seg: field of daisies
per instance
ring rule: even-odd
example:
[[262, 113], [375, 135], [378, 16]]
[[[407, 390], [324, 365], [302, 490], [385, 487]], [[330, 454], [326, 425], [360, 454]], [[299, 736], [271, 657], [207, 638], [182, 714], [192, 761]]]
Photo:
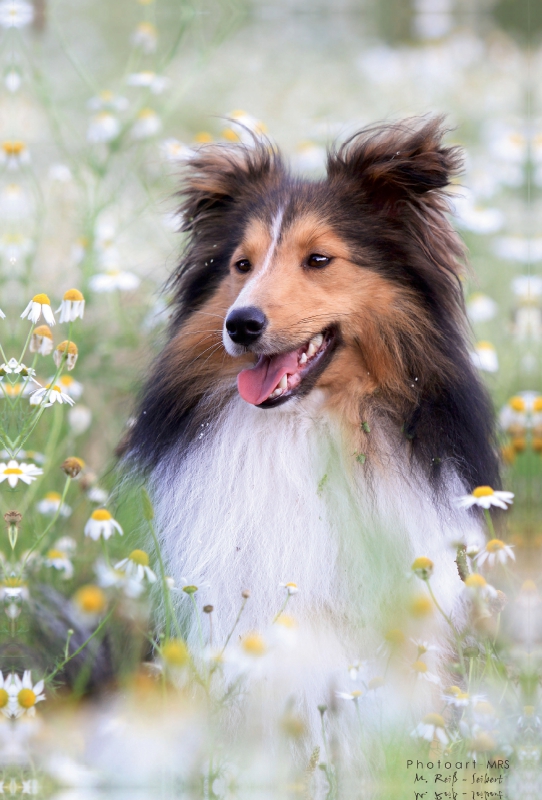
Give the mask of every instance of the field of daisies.
[[[542, 116], [540, 90], [542, 55], [535, 31], [505, 3], [424, 0], [307, 5], [300, 1], [211, 3], [203, 0], [126, 0], [71, 3], [67, 0], [0, 0], [0, 498], [4, 523], [0, 552], [0, 794], [79, 800], [110, 797], [277, 798], [538, 798], [542, 792], [541, 620], [542, 294]], [[448, 114], [451, 141], [466, 148], [465, 172], [450, 201], [473, 268], [464, 288], [472, 327], [472, 358], [489, 386], [499, 416], [504, 486], [481, 486], [457, 502], [478, 512], [488, 535], [484, 548], [459, 546], [450, 553], [450, 565], [463, 579], [467, 616], [461, 626], [442, 612], [432, 562], [422, 553], [404, 569], [408, 600], [399, 621], [391, 618], [376, 652], [345, 667], [342, 679], [319, 710], [322, 725], [308, 747], [305, 722], [286, 701], [272, 722], [261, 718], [258, 681], [261, 665], [282, 661], [297, 638], [296, 597], [304, 588], [288, 581], [277, 588], [268, 628], [239, 638], [234, 632], [251, 593], [239, 594], [239, 616], [226, 641], [214, 641], [211, 593], [188, 576], [184, 585], [174, 585], [160, 554], [151, 501], [143, 486], [120, 486], [114, 451], [131, 412], [134, 395], [162, 341], [169, 311], [163, 285], [181, 250], [174, 198], [182, 165], [202, 143], [266, 135], [285, 149], [296, 169], [316, 177], [323, 168], [326, 143], [371, 122], [431, 112]], [[430, 713], [395, 715], [393, 724], [374, 725], [376, 707], [389, 722], [386, 707], [425, 688], [433, 697]], [[444, 764], [441, 773], [467, 776], [469, 795], [444, 781], [435, 787], [431, 769], [419, 789], [407, 760]], [[195, 614], [201, 631], [199, 648], [187, 647], [181, 618]], [[448, 628], [453, 651], [443, 654], [430, 638], [436, 619]], [[472, 783], [474, 759], [484, 766], [485, 784]]]

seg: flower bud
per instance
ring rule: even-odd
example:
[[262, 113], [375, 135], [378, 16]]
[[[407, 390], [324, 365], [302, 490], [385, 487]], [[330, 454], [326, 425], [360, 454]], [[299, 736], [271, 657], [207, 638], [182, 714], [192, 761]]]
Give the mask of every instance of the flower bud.
[[85, 463], [82, 459], [75, 457], [69, 457], [62, 463], [61, 468], [65, 473], [65, 474], [71, 478], [76, 478], [84, 467]]
[[64, 359], [68, 370], [71, 371], [74, 367], [78, 357], [78, 349], [75, 343], [72, 341], [65, 340], [57, 345], [53, 355], [54, 361], [58, 369]]
[[432, 561], [427, 557], [422, 556], [417, 558], [416, 558], [411, 567], [414, 573], [422, 580], [427, 581], [431, 577], [433, 570], [434, 565]]

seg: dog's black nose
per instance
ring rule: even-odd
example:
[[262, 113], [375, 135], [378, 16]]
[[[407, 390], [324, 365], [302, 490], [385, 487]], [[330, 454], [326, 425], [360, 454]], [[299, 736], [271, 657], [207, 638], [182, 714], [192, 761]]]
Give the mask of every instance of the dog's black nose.
[[248, 346], [256, 342], [263, 332], [267, 324], [267, 319], [264, 313], [258, 308], [249, 306], [235, 309], [227, 317], [225, 325], [229, 335], [233, 342], [244, 346]]

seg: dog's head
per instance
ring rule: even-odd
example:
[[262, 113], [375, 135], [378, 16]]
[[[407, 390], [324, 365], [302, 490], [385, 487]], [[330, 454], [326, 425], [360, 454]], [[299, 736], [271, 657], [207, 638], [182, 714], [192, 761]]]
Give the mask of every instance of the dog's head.
[[149, 414], [162, 414], [158, 429], [145, 438], [150, 448], [159, 451], [168, 446], [191, 417], [192, 410], [212, 394], [228, 398], [235, 389], [246, 402], [267, 410], [307, 394], [317, 385], [331, 397], [347, 397], [357, 410], [361, 399], [374, 397], [407, 430], [413, 417], [419, 420], [422, 400], [438, 395], [452, 381], [475, 380], [465, 346], [462, 292], [459, 281], [463, 248], [448, 220], [444, 190], [462, 163], [458, 149], [444, 146], [441, 118], [365, 129], [328, 154], [327, 175], [318, 181], [292, 177], [278, 152], [267, 142], [255, 141], [253, 146], [210, 145], [200, 148], [186, 166], [182, 211], [187, 243], [182, 265], [174, 278], [176, 305], [169, 342], [142, 406], [139, 421], [140, 431], [149, 427]]

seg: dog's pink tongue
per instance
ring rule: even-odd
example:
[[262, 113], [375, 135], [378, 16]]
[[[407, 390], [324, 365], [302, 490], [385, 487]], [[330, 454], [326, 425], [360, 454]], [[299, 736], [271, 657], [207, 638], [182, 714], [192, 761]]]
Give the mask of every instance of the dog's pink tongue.
[[241, 396], [246, 402], [256, 405], [263, 403], [275, 389], [284, 375], [288, 373], [292, 374], [296, 372], [298, 367], [298, 354], [296, 350], [288, 353], [271, 357], [262, 356], [253, 368], [246, 369], [240, 372], [237, 379], [238, 390]]

